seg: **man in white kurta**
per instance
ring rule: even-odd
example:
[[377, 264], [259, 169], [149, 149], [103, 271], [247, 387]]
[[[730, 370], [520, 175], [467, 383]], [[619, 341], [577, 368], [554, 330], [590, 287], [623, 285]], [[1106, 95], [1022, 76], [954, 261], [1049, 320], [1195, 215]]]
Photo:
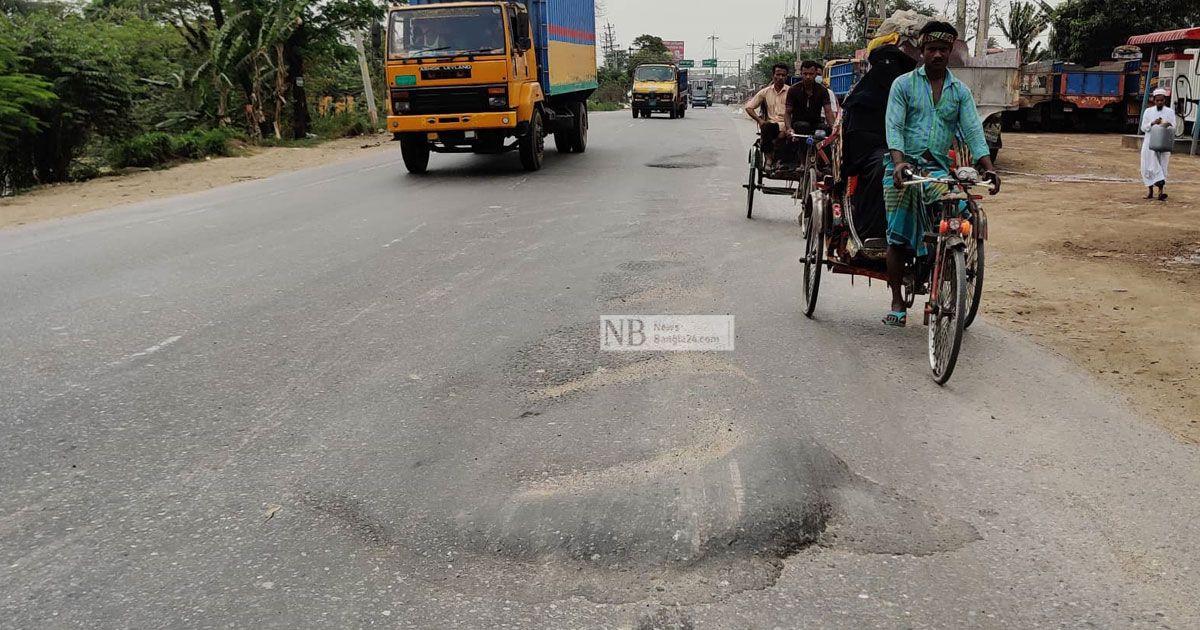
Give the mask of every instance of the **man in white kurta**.
[[1154, 199], [1154, 187], [1158, 188], [1158, 199], [1164, 201], [1168, 198], [1164, 190], [1167, 176], [1170, 152], [1153, 152], [1150, 147], [1150, 132], [1153, 127], [1158, 126], [1175, 127], [1176, 117], [1174, 110], [1167, 106], [1168, 94], [1164, 89], [1156, 89], [1153, 95], [1154, 104], [1144, 112], [1141, 120], [1140, 129], [1145, 136], [1141, 153], [1141, 172], [1144, 185], [1148, 188], [1147, 199]]

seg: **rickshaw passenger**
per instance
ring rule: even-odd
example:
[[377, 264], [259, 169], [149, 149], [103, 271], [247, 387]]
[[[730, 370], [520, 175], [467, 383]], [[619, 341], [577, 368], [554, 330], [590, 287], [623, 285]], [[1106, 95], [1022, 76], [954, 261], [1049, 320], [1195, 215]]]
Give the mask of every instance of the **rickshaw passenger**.
[[851, 200], [854, 223], [860, 237], [864, 239], [883, 239], [886, 235], [886, 215], [883, 199], [884, 160], [887, 153], [887, 143], [885, 129], [885, 115], [891, 85], [897, 77], [916, 68], [916, 61], [895, 45], [888, 44], [874, 48], [867, 57], [871, 68], [845, 99], [841, 122], [842, 148], [841, 174], [845, 177], [857, 177], [857, 182]]
[[[779, 149], [778, 139], [785, 124], [789, 69], [787, 65], [780, 63], [773, 66], [773, 82], [757, 93], [745, 105], [745, 112], [758, 124], [761, 136], [761, 148], [766, 158], [766, 168], [773, 169]], [[764, 104], [766, 108], [766, 119], [760, 115], [759, 110]]]

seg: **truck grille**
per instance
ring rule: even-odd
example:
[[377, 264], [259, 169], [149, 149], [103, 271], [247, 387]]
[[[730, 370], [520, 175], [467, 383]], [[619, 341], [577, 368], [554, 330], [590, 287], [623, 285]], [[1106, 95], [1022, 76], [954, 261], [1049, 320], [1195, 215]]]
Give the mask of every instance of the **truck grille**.
[[489, 111], [488, 102], [487, 86], [483, 87], [434, 89], [410, 90], [411, 114], [416, 115], [439, 114], [461, 114]]

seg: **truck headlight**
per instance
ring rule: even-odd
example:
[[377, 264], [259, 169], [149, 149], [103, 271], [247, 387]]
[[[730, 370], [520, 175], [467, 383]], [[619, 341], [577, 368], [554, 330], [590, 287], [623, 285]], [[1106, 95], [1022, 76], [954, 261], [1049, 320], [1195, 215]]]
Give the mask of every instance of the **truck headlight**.
[[493, 87], [488, 89], [488, 104], [490, 108], [497, 109], [502, 109], [507, 108], [509, 104], [508, 102], [507, 89], [504, 87]]
[[393, 101], [393, 113], [399, 115], [408, 113], [411, 109], [411, 104], [407, 101]]

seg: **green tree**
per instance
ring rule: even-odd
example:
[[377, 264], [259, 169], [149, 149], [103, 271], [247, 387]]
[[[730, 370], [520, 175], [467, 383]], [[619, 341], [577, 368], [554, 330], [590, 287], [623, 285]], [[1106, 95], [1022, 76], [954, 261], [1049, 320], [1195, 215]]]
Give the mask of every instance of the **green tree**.
[[633, 45], [636, 51], [629, 58], [629, 75], [640, 65], [672, 63], [674, 59], [671, 52], [665, 45], [661, 37], [650, 35], [641, 35], [634, 40]]
[[1038, 61], [1044, 54], [1041, 48], [1041, 43], [1036, 41], [1049, 26], [1050, 19], [1041, 6], [1030, 2], [1010, 1], [1007, 15], [1002, 18], [998, 16], [995, 20], [996, 25], [1010, 42], [1020, 50], [1021, 58], [1024, 62]]
[[50, 90], [51, 84], [39, 76], [21, 72], [22, 62], [28, 61], [15, 54], [15, 43], [8, 39], [0, 36], [0, 165], [5, 162], [5, 153], [16, 143], [22, 134], [36, 134], [43, 124], [36, 114], [37, 110], [51, 104], [57, 96]]
[[21, 18], [20, 24], [0, 20], [0, 37], [17, 43], [16, 53], [25, 59], [21, 73], [41, 76], [52, 85], [51, 91], [58, 97], [51, 102], [30, 109], [39, 119], [38, 131], [21, 133], [10, 147], [5, 167], [13, 184], [19, 188], [35, 183], [58, 182], [68, 180], [70, 163], [96, 137], [120, 137], [134, 130], [131, 119], [135, 96], [134, 80], [120, 45], [105, 37], [105, 33], [93, 22], [76, 15], [58, 15], [47, 12], [34, 12]]
[[796, 52], [785, 49], [777, 44], [771, 43], [763, 46], [760, 56], [750, 70], [752, 83], [759, 86], [767, 84], [773, 75], [773, 66], [780, 63], [787, 65], [790, 74], [794, 71], [796, 59]]
[[1195, 0], [1161, 0], [1151, 3], [1133, 0], [1067, 0], [1049, 11], [1052, 30], [1050, 47], [1056, 57], [1089, 66], [1110, 58], [1114, 48], [1125, 43], [1129, 36], [1168, 29], [1170, 24], [1188, 25], [1200, 23], [1200, 3]]

